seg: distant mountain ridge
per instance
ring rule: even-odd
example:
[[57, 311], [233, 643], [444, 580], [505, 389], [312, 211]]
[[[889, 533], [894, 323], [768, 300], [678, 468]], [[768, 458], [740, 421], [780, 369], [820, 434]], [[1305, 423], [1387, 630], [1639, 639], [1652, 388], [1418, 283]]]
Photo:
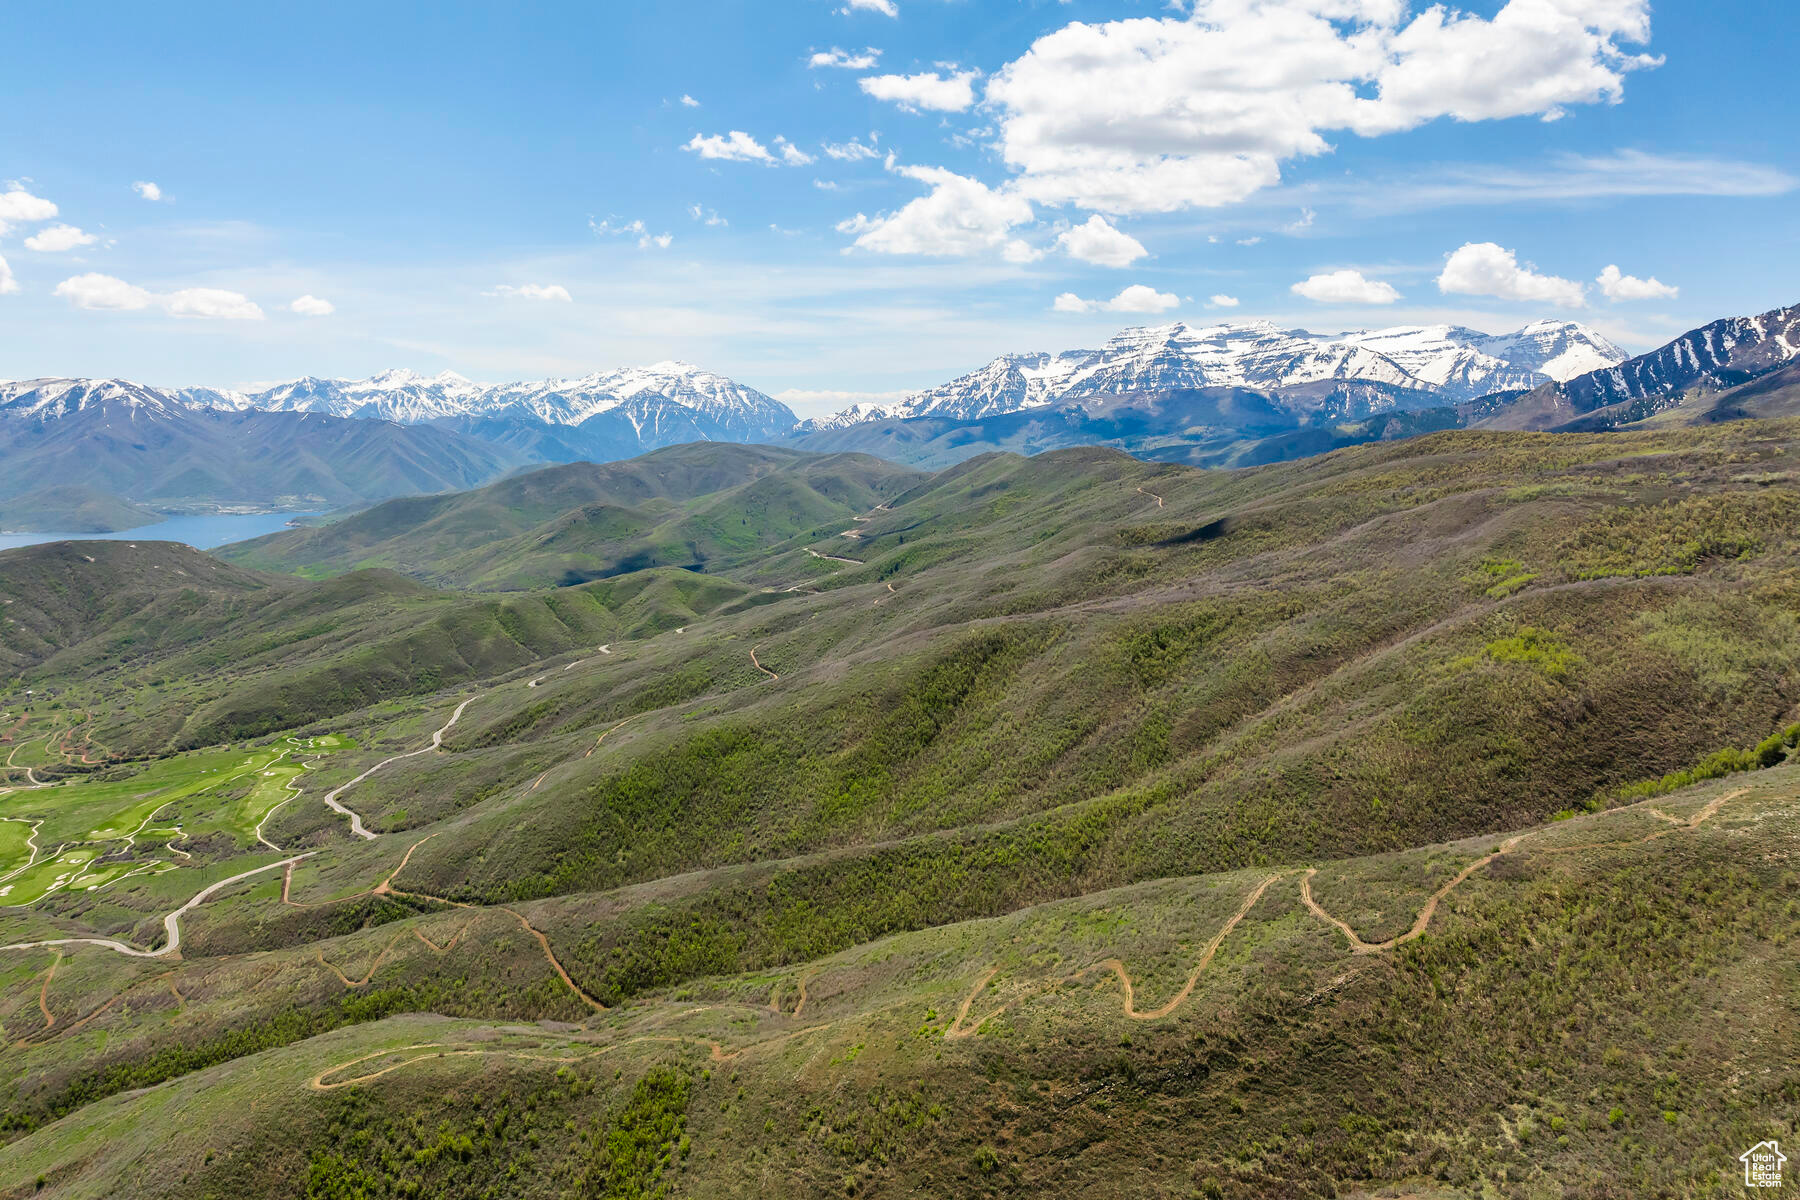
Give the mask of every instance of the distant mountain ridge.
[[[393, 369], [364, 380], [305, 378], [242, 390], [151, 387], [124, 380], [40, 379], [0, 384], [0, 458], [11, 470], [0, 497], [43, 510], [42, 488], [68, 483], [160, 510], [245, 501], [291, 507], [302, 496], [340, 505], [482, 483], [531, 464], [615, 461], [688, 442], [779, 443], [814, 451], [869, 453], [908, 465], [939, 467], [997, 448], [1031, 454], [1074, 445], [1107, 445], [1144, 457], [1219, 466], [1278, 461], [1356, 443], [1449, 428], [1610, 429], [1654, 419], [1663, 424], [1800, 414], [1800, 307], [1711, 322], [1635, 359], [1578, 321], [1540, 320], [1498, 336], [1447, 323], [1320, 334], [1252, 320], [1198, 327], [1180, 323], [1124, 329], [1099, 348], [1001, 355], [978, 370], [888, 405], [865, 404], [803, 423], [780, 401], [721, 375], [679, 361], [597, 372], [575, 378], [484, 385], [448, 371], [434, 376]], [[244, 435], [274, 440], [250, 456], [229, 440]], [[102, 514], [109, 506], [89, 495], [80, 507]]]
[[1652, 352], [1569, 379], [1545, 384], [1481, 417], [1486, 427], [1512, 429], [1550, 429], [1579, 421], [1584, 428], [1606, 428], [1642, 420], [1679, 405], [1693, 391], [1724, 392], [1756, 381], [1800, 360], [1800, 306], [1787, 306], [1753, 316], [1724, 318], [1690, 331]]
[[[124, 509], [145, 508], [159, 512], [204, 511], [225, 503], [288, 510], [359, 505], [397, 496], [478, 486], [533, 461], [509, 448], [442, 428], [300, 413], [183, 406], [165, 393], [132, 385], [108, 383], [38, 397], [57, 415], [35, 419], [0, 419], [0, 510], [67, 509], [67, 488], [85, 490], [79, 506], [99, 513], [109, 497]], [[87, 529], [131, 527], [104, 521]]]
[[929, 417], [970, 421], [1072, 403], [1088, 398], [1226, 387], [1250, 388], [1289, 399], [1300, 409], [1316, 408], [1322, 385], [1353, 381], [1393, 388], [1393, 409], [1422, 408], [1508, 390], [1524, 390], [1626, 361], [1626, 353], [1592, 329], [1573, 321], [1541, 320], [1508, 334], [1492, 335], [1450, 324], [1317, 334], [1256, 320], [1195, 327], [1182, 323], [1122, 330], [1100, 349], [1003, 355], [973, 373], [916, 393], [892, 405], [861, 405], [799, 425], [802, 434], [838, 429], [870, 421]]
[[113, 403], [162, 412], [203, 409], [316, 413], [356, 419], [378, 419], [407, 424], [511, 417], [548, 425], [579, 426], [604, 414], [631, 428], [648, 449], [667, 442], [662, 438], [697, 434], [696, 440], [750, 441], [780, 436], [797, 422], [788, 407], [756, 390], [687, 363], [665, 362], [643, 367], [597, 372], [578, 378], [480, 385], [450, 371], [427, 377], [405, 369], [388, 370], [364, 380], [307, 377], [248, 391], [206, 388], [158, 388], [122, 380], [46, 379], [0, 383], [0, 417], [51, 419], [76, 412], [94, 403]]
[[[1645, 355], [1627, 359], [1609, 342], [1573, 322], [1542, 321], [1498, 337], [1447, 325], [1360, 332], [1310, 344], [1263, 321], [1193, 330], [1181, 325], [1125, 331], [1093, 355], [1013, 356], [887, 409], [865, 408], [853, 420], [804, 424], [792, 440], [806, 450], [869, 452], [913, 465], [939, 468], [993, 449], [1032, 454], [1078, 445], [1108, 445], [1144, 458], [1226, 467], [1284, 461], [1350, 445], [1454, 428], [1595, 432], [1653, 422], [1664, 425], [1800, 415], [1800, 306], [1710, 322]], [[1255, 383], [1217, 383], [1234, 375]]]

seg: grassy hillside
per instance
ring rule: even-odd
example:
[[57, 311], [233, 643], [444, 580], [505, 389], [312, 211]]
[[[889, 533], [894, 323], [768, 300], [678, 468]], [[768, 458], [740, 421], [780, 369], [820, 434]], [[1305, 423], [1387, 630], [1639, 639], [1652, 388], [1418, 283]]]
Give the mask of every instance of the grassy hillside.
[[661, 579], [647, 572], [630, 588], [573, 588], [498, 598], [436, 591], [390, 571], [364, 570], [322, 581], [306, 581], [237, 568], [174, 543], [65, 542], [0, 553], [0, 659], [10, 676], [0, 694], [0, 706], [31, 708], [51, 725], [76, 723], [116, 756], [134, 756], [252, 737], [535, 664], [548, 656], [592, 650], [608, 640], [673, 626], [745, 597], [750, 589], [724, 581]]
[[698, 443], [661, 450], [623, 463], [579, 463], [532, 472], [473, 492], [395, 500], [323, 527], [276, 534], [221, 551], [231, 561], [266, 569], [319, 575], [372, 566], [386, 567], [440, 584], [492, 590], [567, 585], [663, 566], [713, 571], [832, 520], [843, 520], [916, 481], [917, 475], [864, 455], [812, 455], [771, 447]]
[[[195, 578], [111, 610], [134, 559], [34, 558], [27, 601], [47, 646], [3, 697], [0, 871], [47, 872], [39, 855], [83, 856], [77, 876], [0, 916], [0, 945], [97, 936], [152, 951], [168, 942], [166, 917], [209, 884], [242, 877], [181, 918], [180, 957], [134, 958], [95, 944], [0, 950], [0, 1023], [10, 1044], [1, 1188], [104, 1196], [166, 1141], [141, 1194], [748, 1195], [780, 1178], [797, 1194], [1372, 1195], [1693, 1195], [1725, 1186], [1736, 1144], [1792, 1134], [1797, 1076], [1757, 1055], [1795, 1034], [1792, 875], [1800, 682], [1800, 422], [1607, 435], [1448, 433], [1231, 472], [1143, 462], [1102, 448], [992, 456], [846, 493], [840, 515], [711, 559], [706, 573], [659, 565], [569, 587], [470, 596], [373, 569], [317, 581], [153, 557]], [[677, 505], [683, 521], [782, 529], [799, 468], [783, 466]], [[143, 728], [186, 754], [118, 762]], [[456, 499], [407, 528], [453, 531]]]
[[75, 485], [62, 485], [41, 488], [0, 502], [0, 530], [29, 532], [92, 533], [108, 532], [153, 524], [162, 519], [160, 514], [99, 489]]

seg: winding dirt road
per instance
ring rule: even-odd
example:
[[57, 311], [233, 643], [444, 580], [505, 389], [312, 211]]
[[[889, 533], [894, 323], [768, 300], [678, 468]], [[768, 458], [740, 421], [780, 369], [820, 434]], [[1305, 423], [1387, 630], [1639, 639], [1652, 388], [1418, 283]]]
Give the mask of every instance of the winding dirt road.
[[768, 677], [772, 681], [777, 680], [781, 677], [775, 672], [761, 664], [757, 656], [757, 649], [760, 647], [753, 647], [750, 651], [750, 657], [752, 662], [756, 669]]
[[[595, 660], [591, 658], [587, 659], [581, 659], [566, 665], [563, 669], [565, 671], [571, 670]], [[597, 647], [599, 655], [611, 656], [613, 652], [610, 648], [610, 643]]]
[[1151, 498], [1155, 501], [1158, 508], [1162, 508], [1166, 505], [1163, 497], [1147, 491], [1141, 487], [1137, 487], [1136, 491], [1141, 494]]
[[349, 817], [351, 832], [362, 839], [373, 841], [379, 836], [365, 828], [359, 815], [337, 801], [342, 794], [392, 763], [438, 750], [446, 733], [455, 726], [466, 708], [478, 697], [470, 697], [462, 702], [454, 711], [447, 723], [433, 734], [431, 744], [417, 750], [393, 756], [378, 763], [353, 779], [330, 792], [324, 798], [324, 803], [331, 809]]
[[164, 917], [163, 922], [167, 938], [166, 943], [161, 949], [150, 951], [139, 949], [113, 939], [95, 938], [71, 938], [49, 939], [0, 946], [0, 951], [72, 945], [98, 945], [130, 957], [143, 958], [160, 958], [176, 953], [180, 944], [180, 918], [218, 892], [235, 883], [273, 869], [285, 867], [317, 853], [310, 851], [305, 853], [245, 871], [210, 885], [198, 893], [185, 904]]

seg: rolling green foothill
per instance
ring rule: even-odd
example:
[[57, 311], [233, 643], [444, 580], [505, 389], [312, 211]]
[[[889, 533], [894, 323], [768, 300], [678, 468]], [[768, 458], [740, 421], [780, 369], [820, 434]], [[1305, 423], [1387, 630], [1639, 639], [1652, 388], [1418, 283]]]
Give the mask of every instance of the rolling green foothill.
[[1793, 1137], [1800, 1074], [1768, 1049], [1800, 1036], [1792, 973], [1800, 813], [1800, 421], [1600, 434], [1445, 433], [1236, 471], [1147, 463], [1101, 448], [978, 457], [931, 475], [852, 456], [705, 446], [386, 506], [214, 556], [162, 546], [0, 553], [3, 749], [22, 760], [1, 784], [0, 1032], [0, 1196], [505, 1196], [1010, 1195], [1445, 1198], [1726, 1195], [1736, 1147]]

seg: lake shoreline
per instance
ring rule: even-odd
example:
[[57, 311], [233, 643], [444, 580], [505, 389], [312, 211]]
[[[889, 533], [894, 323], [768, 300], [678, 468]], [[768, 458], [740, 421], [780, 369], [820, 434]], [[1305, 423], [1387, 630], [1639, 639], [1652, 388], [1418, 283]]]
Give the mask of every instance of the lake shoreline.
[[0, 551], [68, 541], [172, 541], [207, 550], [296, 527], [304, 520], [322, 515], [320, 511], [277, 510], [256, 512], [217, 512], [202, 514], [168, 514], [159, 522], [122, 530], [99, 532], [47, 531], [0, 531]]

